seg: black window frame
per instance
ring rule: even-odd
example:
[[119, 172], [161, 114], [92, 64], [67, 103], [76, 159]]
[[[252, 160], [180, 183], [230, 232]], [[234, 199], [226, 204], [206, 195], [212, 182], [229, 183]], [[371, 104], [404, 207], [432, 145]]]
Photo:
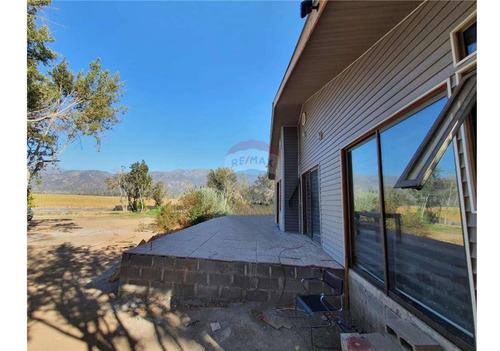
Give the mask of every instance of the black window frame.
[[[380, 290], [384, 291], [387, 296], [405, 308], [446, 338], [458, 346], [467, 351], [471, 351], [475, 350], [475, 345], [471, 345], [462, 338], [456, 335], [449, 326], [447, 328], [437, 320], [424, 313], [413, 304], [403, 299], [390, 289], [389, 268], [388, 262], [387, 235], [385, 226], [386, 218], [384, 203], [382, 166], [380, 136], [381, 133], [445, 96], [446, 96], [446, 90], [439, 88], [414, 104], [404, 112], [396, 115], [387, 122], [381, 124], [342, 150], [343, 157], [345, 161], [343, 172], [346, 176], [345, 186], [347, 191], [346, 204], [346, 216], [348, 220], [346, 228], [347, 242], [349, 246], [347, 251], [349, 256], [347, 260], [347, 266]], [[353, 179], [351, 157], [351, 151], [355, 149], [375, 137], [377, 146], [379, 185], [379, 200], [381, 203], [381, 215], [383, 247], [383, 254], [385, 277], [384, 282], [382, 282], [355, 266], [353, 261], [355, 245], [354, 230], [354, 208]], [[476, 342], [477, 335], [473, 335], [474, 343]]]

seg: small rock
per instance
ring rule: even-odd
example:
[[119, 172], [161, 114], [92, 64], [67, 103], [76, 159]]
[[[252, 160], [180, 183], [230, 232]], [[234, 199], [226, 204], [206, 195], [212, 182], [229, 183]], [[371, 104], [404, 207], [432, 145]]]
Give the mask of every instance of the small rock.
[[210, 326], [212, 331], [216, 331], [221, 329], [220, 323], [218, 322], [213, 322], [215, 323], [210, 323]]
[[274, 311], [270, 310], [268, 310], [263, 312], [263, 320], [274, 328], [278, 330], [282, 328], [287, 320], [284, 317], [277, 315]]

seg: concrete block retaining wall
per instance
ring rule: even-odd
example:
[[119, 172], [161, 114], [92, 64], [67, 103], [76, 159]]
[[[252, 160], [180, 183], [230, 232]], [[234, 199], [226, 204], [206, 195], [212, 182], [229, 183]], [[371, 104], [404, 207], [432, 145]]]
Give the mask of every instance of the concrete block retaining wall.
[[[140, 295], [146, 295], [154, 293], [169, 294], [174, 298], [195, 299], [209, 301], [249, 301], [268, 302], [281, 305], [293, 305], [296, 294], [305, 292], [300, 282], [301, 278], [320, 277], [322, 268], [316, 267], [300, 267], [276, 264], [220, 261], [198, 258], [189, 258], [123, 253], [122, 260], [119, 294]], [[320, 282], [310, 282], [307, 286], [311, 293], [331, 293], [331, 289]], [[344, 270], [333, 271], [342, 278]]]
[[350, 315], [354, 320], [357, 327], [364, 332], [378, 332], [385, 333], [385, 326], [388, 320], [398, 318], [411, 323], [417, 327], [421, 331], [433, 339], [446, 351], [457, 351], [462, 350], [447, 339], [389, 297], [382, 291], [374, 286], [369, 282], [354, 271], [349, 270], [349, 293]]

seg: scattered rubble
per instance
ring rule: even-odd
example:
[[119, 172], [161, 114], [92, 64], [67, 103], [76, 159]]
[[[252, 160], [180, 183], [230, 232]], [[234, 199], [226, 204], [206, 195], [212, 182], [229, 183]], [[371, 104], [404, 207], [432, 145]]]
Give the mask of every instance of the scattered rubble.
[[216, 331], [221, 329], [220, 323], [218, 322], [212, 322], [214, 323], [210, 323], [210, 325], [212, 332]]

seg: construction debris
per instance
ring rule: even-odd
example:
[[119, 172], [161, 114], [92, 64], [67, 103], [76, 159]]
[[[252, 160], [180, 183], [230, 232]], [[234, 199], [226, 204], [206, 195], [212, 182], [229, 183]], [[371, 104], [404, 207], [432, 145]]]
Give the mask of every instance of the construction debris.
[[110, 283], [111, 281], [111, 283], [117, 280], [120, 275], [121, 271], [121, 266], [120, 266], [109, 280]]
[[218, 322], [213, 322], [215, 323], [210, 323], [210, 325], [212, 332], [216, 331], [221, 329], [220, 323]]
[[262, 313], [262, 320], [264, 321], [270, 325], [274, 328], [278, 330], [282, 328], [282, 327], [286, 327], [288, 329], [292, 328], [291, 327], [291, 326], [287, 321], [285, 317], [279, 315], [273, 310], [267, 310]]

